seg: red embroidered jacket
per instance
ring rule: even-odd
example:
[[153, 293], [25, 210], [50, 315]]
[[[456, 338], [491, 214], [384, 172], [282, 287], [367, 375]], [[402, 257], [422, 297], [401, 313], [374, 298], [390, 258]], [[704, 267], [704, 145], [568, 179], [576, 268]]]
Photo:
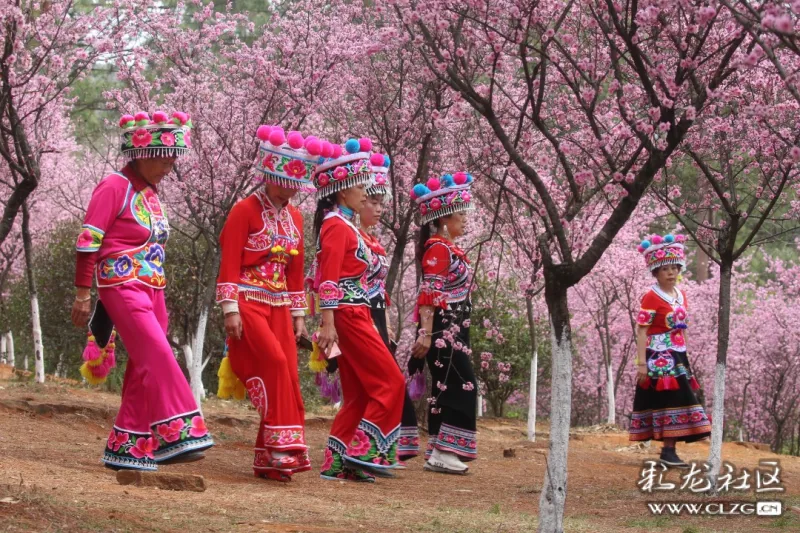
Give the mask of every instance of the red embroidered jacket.
[[439, 236], [434, 236], [426, 242], [422, 263], [422, 279], [419, 290], [418, 301], [418, 306], [431, 306], [446, 309], [449, 304], [465, 301], [469, 297], [470, 283], [470, 273], [469, 262], [464, 251], [450, 241]]
[[336, 309], [342, 306], [370, 306], [367, 284], [367, 272], [372, 259], [370, 252], [354, 225], [335, 209], [324, 218], [317, 247], [317, 255], [313, 283], [319, 298], [319, 309]]
[[303, 284], [304, 251], [303, 242], [303, 220], [299, 210], [288, 204], [280, 209], [273, 206], [264, 192], [260, 191], [235, 204], [230, 213], [220, 236], [222, 256], [217, 285], [217, 302], [221, 303], [225, 312], [237, 310], [239, 297], [276, 306], [290, 306], [293, 316], [305, 315], [306, 299]]

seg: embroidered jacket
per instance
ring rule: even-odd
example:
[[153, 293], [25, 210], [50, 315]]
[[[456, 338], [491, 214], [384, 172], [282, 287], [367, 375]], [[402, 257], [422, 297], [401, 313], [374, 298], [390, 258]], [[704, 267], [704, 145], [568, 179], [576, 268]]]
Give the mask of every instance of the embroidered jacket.
[[368, 268], [372, 263], [371, 252], [352, 222], [336, 209], [326, 215], [322, 225], [318, 242], [316, 259], [312, 276], [313, 284], [318, 297], [320, 309], [336, 309], [342, 306], [370, 306], [367, 277]]
[[390, 306], [390, 300], [389, 296], [386, 292], [385, 284], [389, 269], [389, 261], [385, 249], [376, 238], [359, 229], [361, 237], [371, 253], [371, 261], [367, 273], [367, 290], [369, 298], [373, 307], [384, 308]]
[[222, 256], [217, 283], [217, 301], [226, 313], [237, 310], [239, 298], [260, 302], [274, 306], [290, 306], [293, 316], [304, 316], [306, 307], [306, 299], [303, 283], [304, 248], [303, 243], [303, 220], [299, 210], [289, 204], [279, 209], [274, 206], [262, 190], [237, 203], [230, 212], [220, 236]]
[[434, 236], [426, 242], [422, 263], [422, 280], [420, 285], [417, 304], [421, 306], [431, 306], [446, 309], [449, 304], [462, 302], [468, 299], [471, 281], [469, 262], [464, 251], [448, 240], [438, 236]]
[[651, 350], [660, 351], [670, 350], [677, 351], [687, 351], [683, 331], [688, 325], [688, 302], [683, 292], [676, 288], [677, 297], [673, 298], [665, 293], [655, 284], [647, 294], [642, 298], [641, 307], [637, 317], [637, 324], [647, 327], [647, 332], [649, 341], [648, 346]]
[[76, 245], [77, 259], [75, 285], [79, 287], [91, 287], [93, 274], [99, 287], [109, 287], [131, 282], [137, 282], [161, 290], [167, 285], [164, 270], [165, 252], [164, 248], [169, 236], [169, 225], [167, 217], [158, 199], [156, 187], [147, 183], [129, 164], [121, 172], [108, 175], [100, 181], [93, 192]]

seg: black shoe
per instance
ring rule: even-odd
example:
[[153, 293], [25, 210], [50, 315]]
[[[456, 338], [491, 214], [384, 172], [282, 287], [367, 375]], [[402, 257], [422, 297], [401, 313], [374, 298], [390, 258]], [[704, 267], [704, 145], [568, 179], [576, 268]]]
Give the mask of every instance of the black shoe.
[[674, 447], [663, 447], [661, 453], [660, 458], [660, 462], [665, 465], [669, 467], [680, 468], [689, 468], [689, 465], [683, 461], [679, 458]]

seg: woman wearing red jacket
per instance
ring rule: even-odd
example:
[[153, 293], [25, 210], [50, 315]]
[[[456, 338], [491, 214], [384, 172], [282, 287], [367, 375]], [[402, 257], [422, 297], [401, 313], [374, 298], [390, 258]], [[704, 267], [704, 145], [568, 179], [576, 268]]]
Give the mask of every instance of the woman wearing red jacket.
[[314, 225], [317, 236], [317, 252], [312, 278], [322, 317], [318, 340], [319, 348], [330, 357], [341, 351], [338, 364], [343, 395], [343, 404], [333, 423], [328, 440], [320, 476], [325, 479], [343, 479], [357, 481], [374, 481], [374, 475], [392, 477], [390, 470], [396, 467], [396, 457], [405, 382], [404, 378], [372, 322], [367, 284], [367, 273], [371, 260], [371, 253], [353, 223], [354, 215], [364, 207], [366, 200], [366, 189], [372, 182], [369, 160], [370, 139], [351, 139], [345, 145], [346, 154], [339, 152], [319, 166], [314, 176], [318, 202]]
[[294, 473], [310, 470], [304, 431], [304, 408], [299, 383], [296, 341], [305, 331], [306, 300], [303, 282], [304, 247], [302, 214], [288, 202], [298, 191], [312, 186], [310, 178], [323, 153], [331, 154], [333, 146], [312, 136], [305, 138], [298, 132], [290, 132], [287, 137], [282, 128], [261, 126], [257, 133], [260, 143], [259, 158], [255, 169], [265, 182], [265, 187], [236, 204], [230, 212], [220, 237], [222, 257], [217, 287], [217, 301], [223, 308], [229, 349], [228, 356], [232, 370], [245, 385], [251, 401], [260, 414], [261, 420], [255, 446], [254, 472], [256, 476], [288, 481]]

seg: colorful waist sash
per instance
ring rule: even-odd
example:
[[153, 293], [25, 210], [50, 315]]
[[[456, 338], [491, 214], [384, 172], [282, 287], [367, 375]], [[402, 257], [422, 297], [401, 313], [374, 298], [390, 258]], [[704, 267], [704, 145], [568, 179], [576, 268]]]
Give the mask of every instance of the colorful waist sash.
[[162, 244], [149, 242], [139, 247], [111, 254], [97, 264], [96, 277], [98, 287], [108, 287], [115, 286], [130, 282], [137, 281], [155, 289], [163, 289], [166, 285], [164, 270], [165, 251]]

